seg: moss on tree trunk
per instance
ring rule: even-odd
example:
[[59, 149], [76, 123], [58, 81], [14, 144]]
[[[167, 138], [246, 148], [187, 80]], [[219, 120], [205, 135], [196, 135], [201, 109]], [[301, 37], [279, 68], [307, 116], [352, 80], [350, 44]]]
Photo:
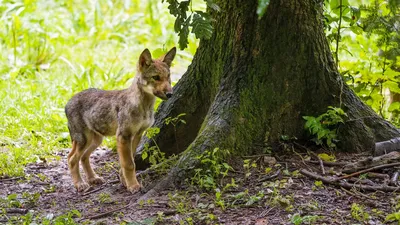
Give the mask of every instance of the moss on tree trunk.
[[[170, 182], [171, 177], [181, 179], [186, 174], [185, 170], [196, 163], [195, 156], [208, 149], [212, 149], [216, 147], [225, 148], [236, 154], [252, 154], [251, 148], [254, 143], [266, 141], [271, 144], [277, 143], [282, 135], [294, 136], [300, 139], [307, 138], [302, 117], [306, 115], [316, 116], [326, 111], [328, 106], [342, 107], [348, 115], [349, 121], [339, 128], [340, 149], [348, 151], [367, 151], [372, 150], [376, 141], [382, 141], [399, 135], [399, 131], [394, 127], [378, 116], [355, 95], [342, 80], [335, 64], [323, 30], [322, 1], [296, 0], [271, 0], [265, 15], [259, 20], [256, 12], [257, 0], [215, 1], [221, 8], [221, 12], [213, 14], [215, 32], [210, 40], [202, 40], [191, 65], [174, 89], [174, 97], [161, 105], [156, 116], [156, 121], [154, 125], [161, 128], [161, 132], [155, 139], [163, 152], [174, 154], [185, 151], [168, 178], [164, 180], [161, 187]], [[172, 125], [167, 126], [162, 122], [168, 117], [174, 117], [181, 113], [186, 113], [186, 124], [179, 124], [176, 128], [176, 136]], [[144, 139], [141, 146], [146, 142], [152, 145], [151, 141]]]

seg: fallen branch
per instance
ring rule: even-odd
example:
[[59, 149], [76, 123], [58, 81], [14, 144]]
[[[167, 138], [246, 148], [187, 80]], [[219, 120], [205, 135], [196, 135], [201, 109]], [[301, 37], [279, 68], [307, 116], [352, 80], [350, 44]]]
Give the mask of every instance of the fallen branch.
[[22, 177], [13, 177], [11, 178], [3, 178], [5, 179], [1, 178], [0, 181], [0, 182], [11, 181], [17, 180], [20, 179], [24, 178]]
[[400, 191], [400, 187], [380, 186], [374, 186], [358, 184], [350, 184], [346, 182], [340, 181], [336, 179], [327, 177], [324, 177], [304, 169], [300, 170], [300, 174], [301, 173], [316, 180], [320, 180], [324, 183], [330, 184], [341, 187], [349, 189], [354, 188], [358, 188], [369, 191], [378, 191], [391, 192], [395, 192]]
[[399, 151], [400, 149], [400, 137], [397, 137], [386, 141], [378, 142], [375, 145], [375, 149], [374, 154], [377, 155], [381, 155], [389, 153], [395, 151]]
[[367, 169], [362, 170], [354, 173], [337, 178], [336, 180], [340, 180], [355, 176], [371, 171], [381, 169], [390, 167], [399, 166], [400, 164], [400, 162], [395, 163], [387, 164], [386, 164], [372, 167]]
[[28, 213], [29, 210], [28, 209], [14, 208], [8, 208], [7, 210], [6, 208], [6, 213], [11, 213], [24, 214]]
[[258, 182], [262, 182], [273, 179], [274, 178], [278, 176], [279, 176], [279, 175], [281, 171], [280, 169], [278, 170], [273, 174], [269, 176], [259, 179]]
[[[344, 166], [348, 164], [349, 163], [343, 162], [332, 162], [322, 161], [325, 166]], [[320, 162], [318, 161], [311, 161], [313, 160], [308, 161], [306, 160], [305, 162], [316, 164], [320, 164]]]
[[369, 157], [366, 159], [353, 163], [348, 164], [344, 167], [342, 172], [347, 173], [351, 173], [364, 169], [380, 165], [392, 163], [397, 162], [400, 160], [400, 152], [392, 152], [387, 154], [376, 157]]
[[129, 207], [134, 207], [138, 204], [134, 203], [130, 203], [126, 205], [125, 206], [102, 213], [92, 216], [84, 218], [82, 219], [87, 219], [92, 220], [101, 218], [109, 215], [115, 212], [117, 212]]

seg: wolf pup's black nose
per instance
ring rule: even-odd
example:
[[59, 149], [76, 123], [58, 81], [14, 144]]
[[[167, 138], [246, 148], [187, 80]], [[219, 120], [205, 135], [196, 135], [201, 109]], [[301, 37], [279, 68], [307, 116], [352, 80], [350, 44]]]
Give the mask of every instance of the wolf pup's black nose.
[[166, 97], [169, 98], [173, 97], [172, 96], [172, 93], [166, 93]]

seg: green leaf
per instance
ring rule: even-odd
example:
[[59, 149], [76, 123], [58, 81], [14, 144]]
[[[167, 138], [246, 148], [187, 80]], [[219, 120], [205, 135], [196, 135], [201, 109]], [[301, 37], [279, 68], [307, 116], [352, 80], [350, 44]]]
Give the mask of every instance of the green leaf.
[[144, 161], [148, 156], [148, 155], [147, 151], [143, 151], [141, 156]]
[[259, 19], [262, 18], [265, 13], [270, 1], [271, 0], [258, 0], [257, 14], [258, 14]]
[[189, 16], [189, 18], [183, 23], [181, 28], [178, 34], [179, 38], [179, 46], [181, 50], [185, 49], [186, 48], [188, 44], [189, 26], [189, 22], [191, 18], [191, 16]]
[[350, 29], [353, 33], [358, 34], [358, 35], [363, 33], [363, 32], [362, 28], [361, 28], [357, 26], [350, 26]]
[[318, 154], [318, 157], [322, 160], [328, 162], [334, 162], [335, 160], [335, 156], [333, 155], [329, 155], [325, 153], [320, 153], [322, 154]]
[[388, 110], [389, 112], [400, 111], [400, 102], [394, 102], [389, 106]]
[[192, 33], [194, 33], [196, 37], [196, 38], [200, 39], [201, 38], [207, 39], [211, 38], [213, 30], [213, 28], [211, 24], [210, 16], [206, 13], [200, 11], [196, 11], [193, 15], [193, 19], [191, 24], [192, 28]]

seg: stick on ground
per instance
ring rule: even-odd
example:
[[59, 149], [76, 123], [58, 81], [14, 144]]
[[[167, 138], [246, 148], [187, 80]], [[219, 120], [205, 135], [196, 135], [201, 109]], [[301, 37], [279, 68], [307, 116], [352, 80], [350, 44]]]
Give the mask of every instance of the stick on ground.
[[380, 169], [387, 168], [391, 167], [398, 166], [400, 165], [400, 162], [395, 163], [387, 164], [386, 164], [373, 167], [366, 169], [350, 174], [337, 178], [336, 180], [340, 180], [355, 176], [371, 171]]
[[372, 186], [370, 185], [352, 184], [332, 178], [320, 176], [321, 175], [316, 174], [304, 169], [303, 169], [299, 171], [301, 173], [316, 180], [320, 180], [325, 183], [330, 184], [337, 186], [342, 187], [349, 189], [354, 188], [359, 188], [364, 190], [373, 191], [374, 191], [395, 192], [400, 191], [400, 187], [393, 187], [389, 186], [381, 185]]

